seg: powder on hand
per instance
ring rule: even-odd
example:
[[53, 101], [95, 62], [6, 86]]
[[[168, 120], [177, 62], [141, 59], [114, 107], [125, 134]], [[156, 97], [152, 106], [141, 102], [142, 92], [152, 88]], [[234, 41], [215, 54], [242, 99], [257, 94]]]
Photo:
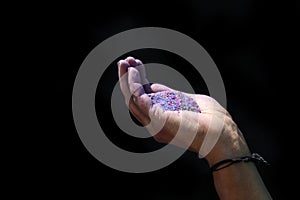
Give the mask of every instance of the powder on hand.
[[151, 96], [152, 105], [156, 104], [160, 105], [163, 109], [165, 111], [178, 111], [182, 110], [191, 111], [201, 113], [200, 109], [195, 100], [179, 91], [175, 91], [165, 90], [167, 91], [158, 92], [153, 94], [149, 94], [150, 98]]

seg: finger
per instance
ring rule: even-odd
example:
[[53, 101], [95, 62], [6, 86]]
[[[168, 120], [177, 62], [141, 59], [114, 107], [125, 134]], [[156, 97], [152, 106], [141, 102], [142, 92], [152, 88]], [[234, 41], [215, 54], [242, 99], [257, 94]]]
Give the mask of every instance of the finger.
[[148, 115], [148, 112], [151, 106], [151, 101], [150, 97], [146, 94], [142, 85], [141, 82], [140, 74], [136, 68], [131, 67], [129, 68], [128, 69], [128, 80], [130, 91], [133, 96], [133, 98], [135, 103], [144, 115]]
[[145, 83], [149, 83], [147, 79], [146, 78], [146, 73], [145, 68], [142, 62], [143, 61], [141, 61], [138, 59], [136, 59], [137, 67], [136, 67], [138, 70], [140, 74], [142, 83], [144, 84]]
[[136, 97], [138, 97], [144, 94], [145, 92], [143, 87], [142, 84], [139, 71], [136, 68], [130, 67], [128, 69], [128, 82], [131, 95], [132, 94]]
[[120, 88], [122, 92], [125, 99], [126, 104], [127, 106], [129, 105], [130, 95], [131, 97], [128, 85], [128, 73], [127, 73], [129, 65], [125, 60], [120, 60], [118, 63], [118, 72], [119, 76]]
[[137, 64], [135, 58], [134, 58], [130, 56], [126, 58], [125, 61], [127, 61], [131, 67], [133, 67], [137, 66]]
[[142, 84], [143, 84], [144, 89], [146, 93], [153, 93], [153, 92], [150, 86], [149, 82], [146, 77], [146, 72], [143, 62], [138, 59], [135, 60], [137, 64], [136, 68], [137, 68], [140, 74]]
[[150, 118], [143, 114], [143, 113], [137, 106], [133, 101], [132, 97], [131, 99], [131, 94], [129, 89], [128, 80], [128, 72], [129, 64], [128, 62], [124, 60], [120, 60], [118, 63], [118, 70], [120, 86], [122, 92], [125, 99], [125, 102], [130, 111], [138, 121], [145, 125], [149, 123], [150, 122]]
[[122, 77], [126, 72], [127, 74], [128, 67], [130, 66], [128, 62], [124, 60], [121, 60], [117, 63], [118, 67], [118, 72], [119, 78]]

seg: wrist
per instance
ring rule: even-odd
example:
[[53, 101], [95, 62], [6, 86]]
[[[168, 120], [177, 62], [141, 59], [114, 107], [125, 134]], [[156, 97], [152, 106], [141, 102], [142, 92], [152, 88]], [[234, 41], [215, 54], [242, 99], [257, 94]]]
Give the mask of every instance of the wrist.
[[227, 119], [220, 137], [213, 149], [209, 152], [207, 156], [205, 157], [211, 168], [211, 166], [220, 161], [226, 159], [250, 155], [250, 152], [245, 140], [241, 132], [231, 118]]

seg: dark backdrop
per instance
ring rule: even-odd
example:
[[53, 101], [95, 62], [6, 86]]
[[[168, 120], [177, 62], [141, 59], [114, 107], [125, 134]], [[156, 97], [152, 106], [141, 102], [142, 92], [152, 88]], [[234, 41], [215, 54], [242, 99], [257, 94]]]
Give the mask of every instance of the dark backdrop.
[[[260, 153], [272, 165], [258, 168], [266, 185], [274, 199], [283, 199], [289, 194], [287, 178], [293, 177], [286, 164], [287, 149], [291, 144], [290, 137], [283, 137], [289, 134], [286, 116], [282, 114], [288, 102], [284, 96], [290, 94], [283, 83], [288, 79], [285, 73], [292, 67], [290, 49], [285, 45], [293, 43], [296, 5], [262, 1], [187, 1], [165, 3], [148, 1], [129, 3], [131, 2], [89, 5], [79, 3], [75, 5], [55, 5], [51, 11], [47, 11], [48, 39], [53, 63], [52, 70], [56, 76], [52, 82], [55, 89], [55, 121], [60, 122], [54, 132], [54, 142], [50, 149], [51, 159], [48, 164], [52, 167], [44, 179], [54, 182], [48, 194], [83, 195], [95, 195], [100, 199], [106, 199], [105, 195], [133, 199], [217, 199], [211, 176], [205, 161], [198, 159], [195, 154], [188, 152], [168, 167], [154, 172], [142, 174], [133, 174], [116, 171], [102, 164], [89, 154], [81, 142], [77, 133], [73, 122], [71, 105], [72, 89], [76, 74], [81, 64], [90, 51], [105, 39], [120, 32], [133, 28], [151, 26], [170, 28], [181, 32], [191, 37], [203, 46], [218, 66], [225, 84], [229, 111], [244, 134], [252, 151]], [[151, 139], [146, 140], [136, 139], [125, 135], [112, 120], [110, 109], [110, 97], [112, 87], [117, 80], [117, 59], [109, 66], [99, 84], [96, 97], [96, 105], [99, 121], [106, 131], [107, 136], [117, 145], [128, 150], [140, 152], [149, 150], [149, 146], [155, 148], [161, 147]], [[129, 52], [129, 54], [147, 62], [157, 62], [167, 64], [177, 69], [187, 77], [197, 92], [207, 94], [207, 88], [200, 78], [191, 73], [192, 69], [184, 59], [166, 52], [155, 50]], [[122, 59], [128, 55], [119, 55]]]

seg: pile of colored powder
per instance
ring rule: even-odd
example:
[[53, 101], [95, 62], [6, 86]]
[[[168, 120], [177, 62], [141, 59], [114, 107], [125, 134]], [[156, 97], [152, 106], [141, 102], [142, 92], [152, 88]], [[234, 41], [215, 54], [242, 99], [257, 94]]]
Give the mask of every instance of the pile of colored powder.
[[190, 97], [182, 93], [183, 92], [171, 91], [167, 90], [149, 95], [151, 97], [152, 105], [156, 104], [160, 105], [163, 109], [165, 111], [178, 111], [183, 110], [196, 112], [200, 113], [201, 112], [199, 107], [197, 103]]

